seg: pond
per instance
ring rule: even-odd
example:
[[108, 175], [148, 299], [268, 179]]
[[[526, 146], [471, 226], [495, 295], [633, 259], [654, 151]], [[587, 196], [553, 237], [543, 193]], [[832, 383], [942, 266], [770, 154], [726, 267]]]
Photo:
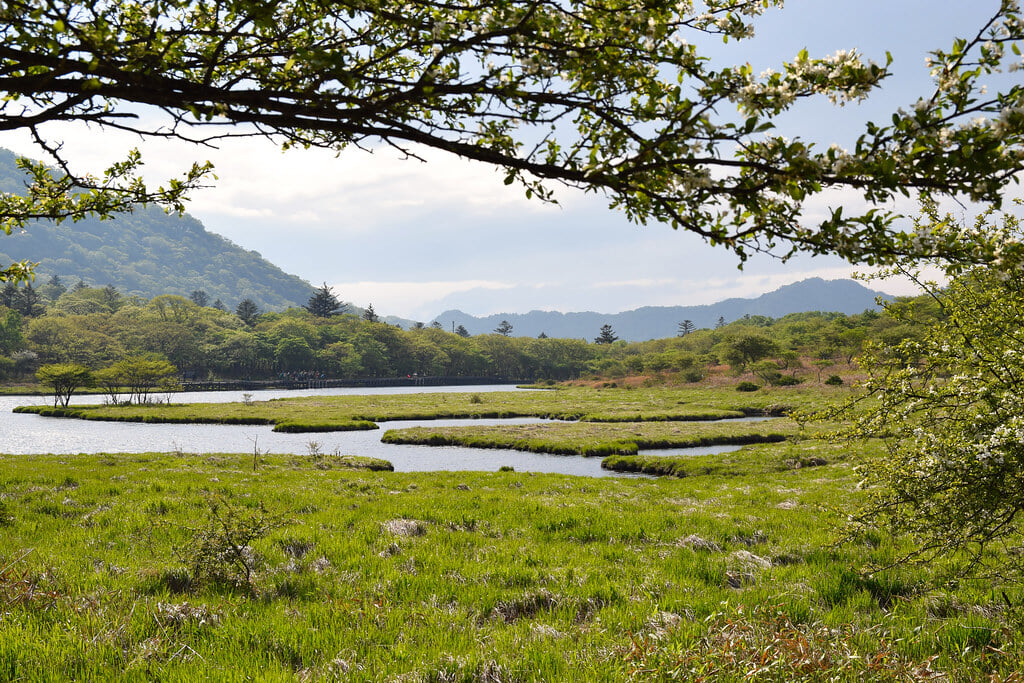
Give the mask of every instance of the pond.
[[[381, 443], [380, 437], [386, 430], [422, 426], [438, 426], [524, 424], [546, 422], [536, 418], [495, 419], [417, 420], [379, 422], [380, 430], [297, 434], [277, 433], [268, 425], [151, 424], [63, 419], [10, 412], [18, 405], [50, 404], [53, 398], [40, 396], [1, 396], [0, 401], [0, 452], [11, 454], [24, 453], [128, 453], [140, 451], [202, 453], [216, 452], [251, 453], [256, 449], [263, 453], [309, 454], [314, 448], [321, 452], [369, 456], [390, 461], [397, 471], [425, 471], [448, 470], [495, 471], [505, 465], [520, 471], [555, 473], [597, 477], [614, 476], [637, 476], [601, 470], [601, 458], [540, 454], [507, 449], [483, 449], [452, 446], [440, 447]], [[342, 388], [299, 390], [270, 390], [249, 392], [256, 401], [298, 396], [507, 391], [516, 389], [509, 385], [477, 386]], [[174, 403], [242, 401], [242, 391], [222, 392], [187, 392], [172, 395]], [[736, 450], [735, 445], [689, 449], [672, 449], [671, 453], [699, 455]], [[102, 395], [75, 397], [73, 404], [102, 403]]]

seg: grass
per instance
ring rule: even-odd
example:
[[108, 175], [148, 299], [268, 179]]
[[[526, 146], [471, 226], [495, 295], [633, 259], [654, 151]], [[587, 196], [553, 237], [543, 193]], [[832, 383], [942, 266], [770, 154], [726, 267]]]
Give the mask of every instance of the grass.
[[815, 406], [826, 395], [844, 395], [844, 389], [826, 393], [819, 389], [787, 388], [740, 396], [727, 389], [686, 390], [657, 388], [641, 389], [595, 389], [578, 387], [558, 390], [474, 393], [409, 394], [305, 397], [246, 403], [110, 405], [82, 405], [61, 409], [50, 406], [22, 406], [15, 410], [50, 416], [97, 420], [187, 423], [240, 424], [272, 424], [280, 431], [320, 431], [376, 428], [376, 422], [390, 420], [427, 420], [432, 419], [533, 417], [600, 422], [699, 421], [755, 415], [780, 415], [791, 409]]
[[[268, 680], [574, 680], [683, 679], [741, 680], [751, 672], [770, 680], [905, 679], [936, 670], [964, 679], [1013, 674], [1021, 668], [1021, 634], [999, 593], [988, 587], [944, 588], [938, 574], [919, 568], [871, 577], [857, 571], [872, 562], [884, 562], [906, 543], [878, 534], [837, 545], [831, 529], [858, 497], [854, 467], [865, 454], [810, 441], [752, 447], [734, 455], [730, 466], [684, 478], [605, 480], [516, 473], [398, 473], [319, 468], [314, 457], [264, 455], [254, 472], [250, 455], [182, 454], [0, 456], [0, 495], [9, 516], [0, 553], [0, 679], [233, 680], [246, 670]], [[251, 571], [248, 581], [225, 565], [227, 529], [261, 528], [239, 555]], [[783, 465], [812, 453], [822, 453], [829, 464], [809, 469]], [[197, 547], [220, 549], [199, 555], [206, 566], [194, 566]], [[1010, 604], [1021, 604], [1021, 591], [1007, 587]]]
[[712, 455], [611, 455], [602, 460], [602, 467], [614, 471], [640, 473], [651, 475], [680, 477], [695, 476], [739, 476], [757, 474], [772, 476], [787, 471], [811, 467], [820, 467], [832, 464], [845, 463], [848, 459], [844, 450], [833, 448], [823, 448], [822, 442], [816, 439], [801, 439], [782, 446], [755, 448], [749, 447], [730, 452]]
[[[658, 467], [673, 478], [599, 479], [517, 473], [372, 471], [387, 464], [322, 451], [311, 443], [309, 456], [252, 454], [0, 455], [0, 680], [236, 680], [250, 675], [273, 681], [884, 680], [1017, 680], [1024, 665], [1024, 591], [1019, 585], [946, 581], [953, 557], [929, 567], [911, 566], [870, 574], [912, 546], [912, 540], [869, 531], [842, 538], [843, 521], [863, 496], [856, 467], [885, 454], [880, 443], [830, 444], [784, 420], [755, 423], [679, 422], [680, 416], [763, 410], [769, 405], [811, 403], [812, 393], [782, 391], [744, 406], [735, 392], [575, 391], [544, 393], [562, 398], [562, 411], [591, 416], [672, 416], [649, 422], [588, 422], [473, 429], [492, 444], [505, 432], [545, 444], [683, 444], [701, 440], [783, 436], [787, 439], [714, 456], [609, 458], [638, 469]], [[424, 400], [365, 400], [314, 405], [318, 420], [359, 419], [427, 409]], [[427, 397], [442, 412], [484, 407], [505, 410], [558, 409], [524, 392], [513, 397]], [[300, 402], [270, 402], [248, 416], [283, 421], [301, 418]], [[212, 408], [199, 406], [191, 414], [212, 417]]]
[[697, 422], [675, 421], [600, 423], [596, 422], [548, 423], [520, 425], [440, 427], [429, 426], [386, 431], [382, 438], [386, 443], [432, 445], [456, 445], [469, 447], [511, 449], [554, 454], [595, 456], [636, 454], [639, 449], [680, 448], [726, 444], [742, 444], [776, 442], [801, 434], [796, 422], [785, 418], [762, 422]]

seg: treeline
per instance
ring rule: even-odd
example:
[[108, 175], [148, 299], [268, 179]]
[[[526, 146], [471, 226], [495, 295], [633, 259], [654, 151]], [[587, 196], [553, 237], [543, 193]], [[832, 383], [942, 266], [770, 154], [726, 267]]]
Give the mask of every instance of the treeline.
[[596, 340], [516, 337], [511, 329], [473, 336], [449, 332], [433, 325], [406, 330], [365, 316], [338, 314], [315, 315], [304, 307], [260, 314], [251, 301], [240, 302], [232, 310], [222, 304], [213, 307], [199, 291], [191, 299], [168, 294], [149, 299], [122, 296], [115, 288], [79, 286], [69, 289], [51, 282], [36, 289], [6, 288], [0, 296], [0, 377], [11, 381], [30, 377], [45, 364], [72, 363], [98, 370], [124, 359], [146, 356], [170, 361], [186, 379], [265, 379], [297, 374], [327, 378], [401, 377], [408, 376], [491, 377], [512, 380], [568, 380], [590, 375], [611, 378], [640, 374], [659, 375], [673, 381], [695, 382], [724, 365], [734, 373], [753, 372], [766, 383], [784, 376], [818, 380], [830, 366], [849, 363], [868, 339], [891, 344], [913, 333], [913, 324], [871, 311], [851, 316], [835, 313], [801, 313], [774, 319], [754, 315], [711, 329], [696, 329], [681, 320], [679, 337], [643, 342], [608, 341], [611, 330], [602, 328]]

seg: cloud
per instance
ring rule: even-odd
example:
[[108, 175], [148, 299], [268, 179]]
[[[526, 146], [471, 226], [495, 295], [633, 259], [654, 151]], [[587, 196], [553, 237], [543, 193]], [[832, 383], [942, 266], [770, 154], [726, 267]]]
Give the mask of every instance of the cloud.
[[[490, 292], [513, 288], [515, 284], [496, 281], [474, 280], [463, 281], [403, 282], [341, 282], [331, 285], [339, 298], [364, 308], [372, 303], [376, 312], [382, 315], [393, 315], [413, 319], [428, 319], [442, 310], [430, 310], [429, 305], [442, 301], [446, 297], [454, 293], [472, 291], [485, 291]], [[423, 315], [427, 311], [432, 311], [427, 315]]]

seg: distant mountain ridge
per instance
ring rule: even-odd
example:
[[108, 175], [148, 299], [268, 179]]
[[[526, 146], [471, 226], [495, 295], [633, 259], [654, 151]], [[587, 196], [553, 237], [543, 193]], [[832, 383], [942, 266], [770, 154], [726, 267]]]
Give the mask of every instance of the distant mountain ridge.
[[502, 320], [507, 320], [513, 327], [513, 336], [537, 336], [542, 333], [550, 337], [579, 338], [590, 340], [597, 336], [602, 325], [610, 324], [619, 338], [628, 341], [638, 341], [675, 336], [678, 332], [678, 324], [684, 320], [691, 320], [697, 329], [714, 327], [721, 316], [728, 323], [748, 315], [760, 315], [776, 318], [792, 313], [816, 311], [854, 314], [878, 307], [876, 299], [889, 300], [891, 296], [870, 289], [853, 280], [826, 280], [819, 278], [810, 278], [778, 289], [755, 298], [730, 298], [714, 304], [691, 306], [651, 306], [618, 313], [574, 312], [570, 313], [534, 311], [524, 314], [507, 313], [476, 317], [457, 310], [448, 310], [434, 318], [447, 330], [462, 324], [471, 335], [492, 333]]
[[[190, 216], [168, 215], [158, 208], [143, 208], [108, 220], [88, 219], [56, 225], [49, 222], [35, 222], [25, 231], [0, 236], [0, 264], [23, 260], [38, 262], [36, 284], [40, 285], [56, 274], [69, 288], [80, 279], [93, 286], [113, 285], [123, 294], [150, 298], [164, 294], [188, 295], [195, 290], [205, 290], [211, 303], [219, 299], [232, 311], [243, 298], [250, 298], [263, 310], [277, 310], [305, 304], [314, 290], [310, 283], [285, 272], [254, 251], [246, 250], [223, 237], [207, 231], [199, 221]], [[15, 154], [0, 148], [0, 191], [18, 193], [24, 190], [24, 178], [15, 165]]]

